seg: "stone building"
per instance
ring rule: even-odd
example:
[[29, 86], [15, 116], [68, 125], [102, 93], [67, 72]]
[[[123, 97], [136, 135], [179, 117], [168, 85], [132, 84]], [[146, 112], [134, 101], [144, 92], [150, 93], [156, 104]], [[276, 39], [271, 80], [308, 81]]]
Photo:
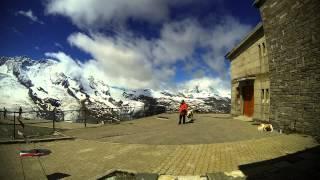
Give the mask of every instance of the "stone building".
[[320, 137], [320, 11], [320, 0], [255, 0], [253, 6], [259, 8], [263, 24], [269, 63], [270, 85], [270, 120], [275, 127], [290, 131], [291, 130], [313, 135]]
[[[253, 102], [254, 104], [253, 117], [268, 119], [276, 129], [281, 129], [285, 131], [296, 131], [320, 137], [320, 11], [320, 0], [255, 0], [253, 5], [260, 10], [263, 25], [258, 25], [250, 35], [227, 55], [231, 62], [232, 92], [232, 114], [240, 114], [251, 115], [241, 108], [246, 108], [246, 98], [251, 98], [246, 96], [252, 91], [244, 88], [247, 83], [251, 89], [253, 88]], [[264, 64], [259, 62], [260, 54], [258, 53], [260, 42], [264, 42], [267, 54], [265, 55]], [[264, 114], [265, 107], [262, 106], [262, 100], [258, 101], [260, 97], [268, 102], [268, 115]], [[263, 85], [259, 86], [258, 80], [262, 78]], [[262, 30], [262, 34], [259, 33], [259, 26]], [[262, 65], [260, 70], [258, 67], [259, 63]], [[253, 34], [260, 34], [257, 37]], [[264, 95], [266, 99], [262, 98]]]
[[251, 31], [247, 37], [228, 53], [227, 53], [226, 57], [231, 61], [231, 78], [232, 82], [231, 103], [231, 114], [235, 116], [244, 116], [265, 121], [269, 121], [269, 106], [270, 102], [269, 89], [270, 84], [269, 77], [269, 65], [267, 55], [266, 43], [264, 33], [263, 25], [260, 23]]

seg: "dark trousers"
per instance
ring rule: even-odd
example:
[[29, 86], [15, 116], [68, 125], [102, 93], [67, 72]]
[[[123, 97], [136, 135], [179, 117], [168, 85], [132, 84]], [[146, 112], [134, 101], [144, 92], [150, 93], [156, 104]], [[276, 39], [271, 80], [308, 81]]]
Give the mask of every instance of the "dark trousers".
[[181, 124], [181, 119], [183, 119], [183, 124], [185, 124], [185, 119], [186, 115], [184, 114], [180, 114], [179, 119], [179, 124]]

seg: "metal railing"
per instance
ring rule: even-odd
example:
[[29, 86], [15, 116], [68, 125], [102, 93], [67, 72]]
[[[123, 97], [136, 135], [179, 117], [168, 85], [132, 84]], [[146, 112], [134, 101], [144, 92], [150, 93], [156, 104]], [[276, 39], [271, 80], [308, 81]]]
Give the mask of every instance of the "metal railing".
[[[62, 127], [59, 122], [72, 122], [75, 124], [83, 124], [82, 128], [83, 127], [87, 127], [88, 124], [96, 124], [109, 122], [110, 123], [118, 122], [128, 120], [149, 116], [166, 112], [166, 108], [163, 106], [123, 106], [125, 107], [111, 108], [85, 108], [64, 110], [56, 108], [50, 111], [48, 110], [24, 110], [20, 107], [18, 111], [16, 110], [5, 110], [7, 109], [0, 110], [0, 139], [9, 139], [7, 138], [15, 139], [24, 137], [25, 135], [34, 136], [45, 136], [50, 135], [58, 129]], [[58, 122], [60, 126], [57, 128], [56, 126]]]

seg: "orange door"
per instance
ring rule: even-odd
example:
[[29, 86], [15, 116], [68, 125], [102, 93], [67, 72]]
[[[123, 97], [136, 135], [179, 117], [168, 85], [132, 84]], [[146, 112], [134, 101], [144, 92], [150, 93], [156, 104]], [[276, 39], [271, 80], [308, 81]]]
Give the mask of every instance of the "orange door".
[[253, 94], [254, 96], [254, 90], [253, 86], [245, 86], [244, 88], [243, 86], [243, 91], [244, 107], [244, 115], [249, 116], [247, 117], [252, 117], [254, 110], [254, 99]]

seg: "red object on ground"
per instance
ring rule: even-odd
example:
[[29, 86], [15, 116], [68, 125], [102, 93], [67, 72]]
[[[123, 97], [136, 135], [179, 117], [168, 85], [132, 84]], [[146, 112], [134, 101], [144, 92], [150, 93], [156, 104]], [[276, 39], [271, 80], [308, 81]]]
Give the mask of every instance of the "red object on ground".
[[19, 154], [21, 158], [22, 157], [28, 157], [41, 156], [46, 155], [46, 153], [41, 151], [37, 149], [32, 149], [30, 150], [21, 150]]

